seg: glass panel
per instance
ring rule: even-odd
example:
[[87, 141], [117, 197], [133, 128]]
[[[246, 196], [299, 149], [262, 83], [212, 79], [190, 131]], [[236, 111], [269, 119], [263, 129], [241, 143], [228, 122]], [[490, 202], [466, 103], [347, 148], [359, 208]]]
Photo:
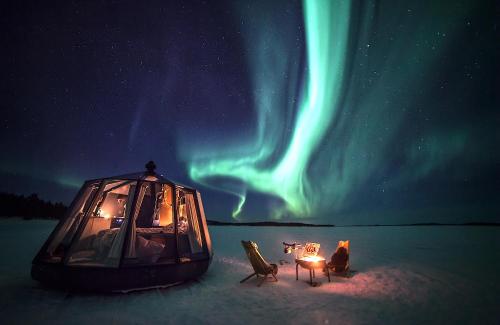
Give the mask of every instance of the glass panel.
[[206, 223], [205, 215], [204, 210], [203, 203], [200, 192], [196, 192], [196, 197], [195, 197], [199, 215], [198, 216], [198, 221], [200, 226], [200, 230], [202, 233], [203, 248], [207, 253], [211, 254], [211, 241], [210, 236], [208, 232], [208, 227]]
[[174, 261], [176, 256], [175, 245], [175, 239], [173, 223], [172, 188], [169, 184], [162, 184], [146, 182], [142, 184], [138, 195], [134, 217], [127, 248], [126, 259], [123, 263], [132, 264], [148, 264]]
[[173, 222], [173, 207], [172, 202], [173, 196], [172, 191], [172, 187], [166, 184], [156, 184], [160, 187], [160, 191], [156, 193], [155, 212], [155, 217], [152, 225], [158, 225], [164, 227], [171, 226], [172, 228]]
[[202, 252], [202, 242], [194, 198], [193, 194], [179, 189], [177, 190], [178, 222], [179, 226], [178, 231], [178, 247], [180, 258], [189, 258], [192, 254], [196, 254]]
[[46, 251], [43, 257], [44, 261], [58, 263], [56, 262], [61, 262], [81, 222], [91, 203], [98, 188], [99, 183], [93, 183], [87, 185], [80, 193], [79, 197], [75, 198], [75, 202], [71, 210], [48, 246]]
[[126, 181], [112, 181], [105, 185], [103, 189], [97, 194], [98, 198], [91, 208], [91, 212], [87, 215], [86, 224], [80, 231], [78, 239], [71, 249], [71, 253], [67, 264], [74, 265], [112, 266], [113, 267], [118, 266], [121, 255], [122, 247], [126, 234], [126, 230], [136, 187], [136, 182]]
[[202, 252], [202, 242], [200, 228], [198, 221], [198, 217], [195, 204], [194, 195], [191, 193], [185, 195], [186, 209], [187, 220], [189, 225], [189, 229], [188, 233], [191, 250], [191, 253], [195, 254]]

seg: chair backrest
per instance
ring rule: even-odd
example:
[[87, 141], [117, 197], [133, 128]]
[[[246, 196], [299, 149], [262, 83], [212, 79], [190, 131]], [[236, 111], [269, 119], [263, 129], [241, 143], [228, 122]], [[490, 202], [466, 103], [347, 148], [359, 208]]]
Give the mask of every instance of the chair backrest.
[[268, 274], [271, 267], [269, 263], [267, 263], [258, 250], [258, 247], [256, 243], [249, 241], [241, 241], [242, 245], [245, 250], [247, 256], [254, 270], [258, 274], [264, 275]]
[[347, 252], [348, 255], [350, 251], [349, 250], [349, 240], [346, 241], [339, 241], [338, 244], [336, 251], [341, 247], [342, 247], [346, 248]]

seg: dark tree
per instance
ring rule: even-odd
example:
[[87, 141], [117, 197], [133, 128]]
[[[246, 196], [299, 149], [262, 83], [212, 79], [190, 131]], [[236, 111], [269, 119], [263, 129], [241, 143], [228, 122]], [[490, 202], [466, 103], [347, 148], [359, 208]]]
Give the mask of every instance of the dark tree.
[[0, 192], [0, 217], [22, 217], [26, 219], [38, 218], [51, 219], [58, 219], [62, 218], [67, 208], [65, 205], [60, 202], [54, 203], [40, 199], [36, 193], [26, 196]]

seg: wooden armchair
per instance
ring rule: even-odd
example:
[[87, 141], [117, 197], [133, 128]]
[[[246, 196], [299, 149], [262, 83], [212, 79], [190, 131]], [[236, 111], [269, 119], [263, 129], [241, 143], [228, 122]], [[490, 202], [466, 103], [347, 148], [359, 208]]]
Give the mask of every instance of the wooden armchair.
[[254, 276], [257, 276], [257, 278], [262, 277], [260, 281], [257, 286], [261, 286], [264, 281], [270, 276], [277, 282], [279, 280], [275, 277], [278, 271], [278, 266], [275, 264], [271, 264], [266, 261], [259, 252], [257, 244], [253, 242], [249, 241], [241, 241], [242, 245], [251, 264], [255, 272], [240, 281], [242, 283]]

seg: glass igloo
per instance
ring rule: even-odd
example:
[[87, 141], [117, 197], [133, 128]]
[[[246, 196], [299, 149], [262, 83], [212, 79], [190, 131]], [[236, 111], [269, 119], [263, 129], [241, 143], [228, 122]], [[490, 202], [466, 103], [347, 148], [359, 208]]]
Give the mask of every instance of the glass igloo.
[[71, 205], [66, 215], [56, 227], [33, 261], [32, 277], [44, 283], [57, 286], [77, 289], [97, 291], [127, 291], [136, 289], [171, 285], [195, 278], [206, 272], [211, 261], [212, 253], [211, 243], [200, 193], [196, 190], [173, 182], [154, 172], [155, 167], [153, 162], [149, 162], [145, 172], [86, 181]]

